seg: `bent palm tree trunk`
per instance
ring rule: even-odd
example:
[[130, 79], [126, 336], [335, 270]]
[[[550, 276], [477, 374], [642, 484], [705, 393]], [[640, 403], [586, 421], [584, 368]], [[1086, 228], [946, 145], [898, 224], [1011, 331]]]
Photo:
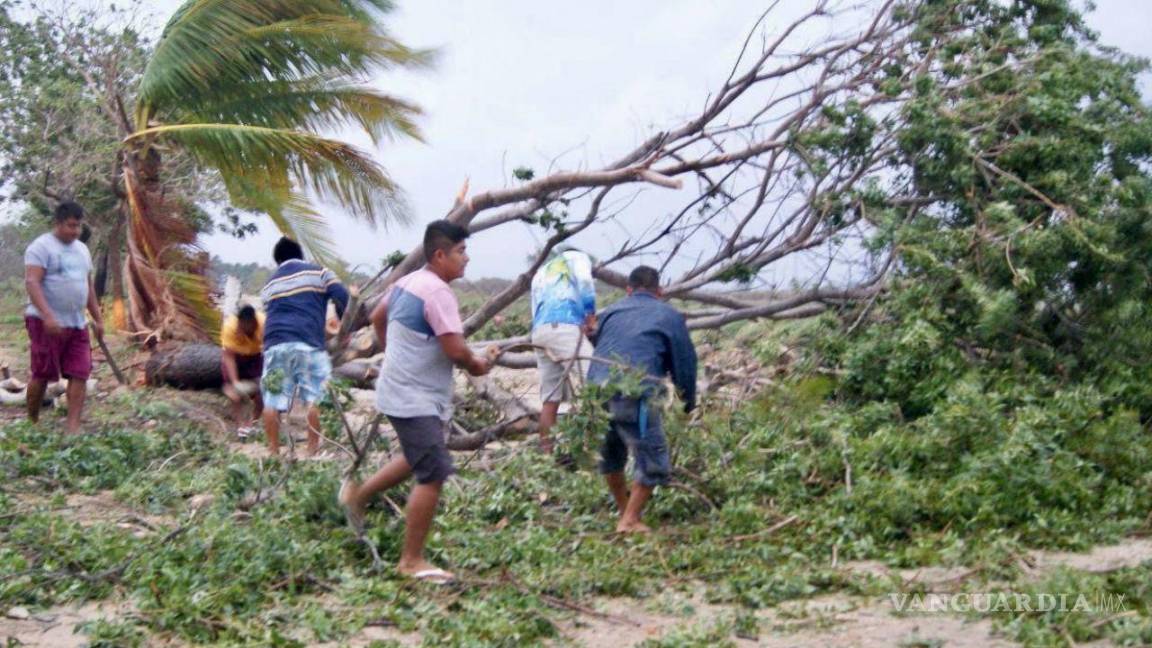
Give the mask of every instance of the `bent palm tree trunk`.
[[159, 180], [161, 157], [155, 148], [150, 148], [141, 156], [129, 154], [123, 168], [129, 225], [127, 269], [129, 304], [129, 320], [131, 331], [144, 343], [166, 339], [202, 342], [213, 332], [213, 319], [206, 278], [207, 261], [204, 255], [195, 250], [196, 233], [179, 214], [176, 206], [166, 201]]

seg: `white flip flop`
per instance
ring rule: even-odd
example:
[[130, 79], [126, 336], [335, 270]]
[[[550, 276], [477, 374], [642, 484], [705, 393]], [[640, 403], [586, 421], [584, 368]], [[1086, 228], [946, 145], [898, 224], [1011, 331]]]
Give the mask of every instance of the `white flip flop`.
[[456, 581], [456, 577], [443, 569], [437, 568], [432, 569], [422, 570], [411, 575], [410, 578], [418, 581], [427, 582], [438, 585], [445, 585], [450, 584]]

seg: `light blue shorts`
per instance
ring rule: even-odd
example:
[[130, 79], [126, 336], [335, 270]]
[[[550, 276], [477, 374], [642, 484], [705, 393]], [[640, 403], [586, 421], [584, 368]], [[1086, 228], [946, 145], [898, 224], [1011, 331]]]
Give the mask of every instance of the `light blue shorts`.
[[272, 346], [264, 351], [264, 365], [261, 380], [261, 391], [265, 406], [284, 413], [291, 407], [294, 392], [298, 392], [298, 397], [305, 405], [318, 403], [324, 396], [327, 383], [332, 371], [331, 361], [326, 351], [301, 342], [290, 342]]

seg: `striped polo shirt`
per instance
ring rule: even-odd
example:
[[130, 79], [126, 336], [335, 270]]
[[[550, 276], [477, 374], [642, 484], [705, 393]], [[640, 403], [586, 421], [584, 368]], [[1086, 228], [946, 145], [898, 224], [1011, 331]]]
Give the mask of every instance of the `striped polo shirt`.
[[265, 350], [282, 343], [301, 342], [318, 349], [324, 348], [326, 315], [328, 299], [334, 302], [338, 316], [342, 316], [350, 295], [337, 276], [329, 270], [318, 265], [294, 259], [282, 263], [262, 290], [261, 295], [266, 315], [263, 345]]

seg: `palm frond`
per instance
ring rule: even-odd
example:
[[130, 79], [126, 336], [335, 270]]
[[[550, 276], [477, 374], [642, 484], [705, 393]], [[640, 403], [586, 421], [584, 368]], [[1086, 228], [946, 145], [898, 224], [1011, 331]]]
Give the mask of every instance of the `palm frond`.
[[163, 274], [176, 296], [176, 305], [184, 320], [197, 322], [199, 328], [208, 339], [214, 340], [219, 338], [220, 312], [211, 298], [211, 287], [205, 274], [201, 272], [191, 272], [171, 270], [162, 270]]
[[203, 163], [219, 169], [223, 176], [238, 175], [254, 178], [264, 177], [278, 182], [290, 175], [304, 187], [324, 198], [338, 201], [354, 214], [373, 225], [393, 221], [406, 221], [408, 217], [406, 202], [400, 190], [385, 171], [365, 153], [346, 143], [303, 131], [232, 124], [178, 124], [156, 127], [135, 133], [125, 141], [160, 138], [184, 146]]
[[229, 177], [227, 185], [233, 204], [242, 208], [267, 214], [280, 232], [301, 243], [313, 259], [344, 277], [346, 273], [345, 264], [336, 252], [330, 229], [325, 218], [306, 198], [293, 190], [286, 177], [276, 178], [255, 178], [245, 175], [234, 175]]
[[190, 115], [188, 121], [215, 123], [231, 123], [276, 128], [304, 129], [316, 132], [358, 125], [376, 141], [404, 136], [423, 141], [422, 133], [415, 120], [423, 113], [415, 104], [361, 86], [320, 79], [308, 79], [293, 82], [272, 81], [249, 84], [232, 94], [221, 94], [205, 106], [187, 102], [179, 113]]
[[141, 83], [137, 109], [138, 128], [143, 128], [150, 116], [199, 97], [210, 97], [223, 90], [269, 79], [290, 80], [313, 76], [361, 78], [375, 70], [397, 66], [419, 66], [431, 63], [432, 53], [408, 48], [387, 34], [368, 12], [356, 10], [363, 2], [348, 3], [337, 0], [200, 0], [188, 2], [169, 22], [144, 73]]

